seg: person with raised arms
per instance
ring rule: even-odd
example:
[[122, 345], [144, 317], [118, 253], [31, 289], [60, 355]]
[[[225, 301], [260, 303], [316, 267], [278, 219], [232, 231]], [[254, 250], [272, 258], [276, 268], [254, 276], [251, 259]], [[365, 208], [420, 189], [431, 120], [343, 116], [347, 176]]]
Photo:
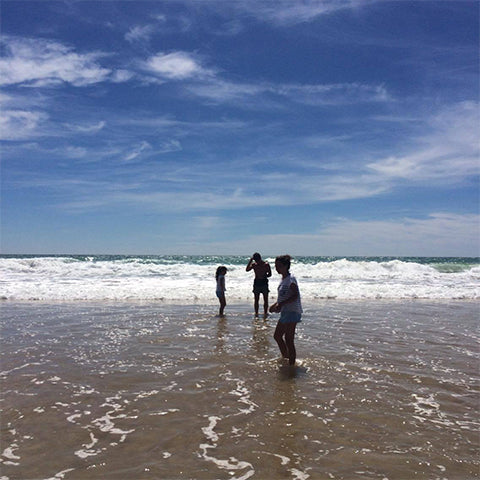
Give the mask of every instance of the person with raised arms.
[[264, 306], [264, 318], [268, 317], [268, 296], [269, 292], [268, 283], [268, 278], [272, 275], [271, 268], [268, 262], [263, 261], [260, 254], [256, 252], [250, 259], [247, 265], [246, 270], [247, 272], [253, 269], [255, 273], [254, 283], [253, 287], [255, 316], [258, 316], [260, 294], [263, 294]]

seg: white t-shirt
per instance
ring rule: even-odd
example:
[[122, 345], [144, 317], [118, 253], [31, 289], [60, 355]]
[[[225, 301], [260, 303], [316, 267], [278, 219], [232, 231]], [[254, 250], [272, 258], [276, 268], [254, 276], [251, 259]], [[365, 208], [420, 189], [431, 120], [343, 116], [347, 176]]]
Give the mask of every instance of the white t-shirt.
[[226, 291], [225, 284], [225, 276], [223, 275], [219, 275], [216, 282], [216, 290], [217, 292], [222, 293], [225, 291]]
[[[278, 296], [277, 303], [283, 302], [291, 296], [290, 285], [294, 283], [298, 286], [296, 279], [293, 275], [289, 274], [284, 278], [281, 281], [278, 287]], [[292, 312], [301, 313], [303, 312], [301, 304], [300, 291], [299, 294], [295, 301], [284, 304], [281, 308], [281, 312]]]

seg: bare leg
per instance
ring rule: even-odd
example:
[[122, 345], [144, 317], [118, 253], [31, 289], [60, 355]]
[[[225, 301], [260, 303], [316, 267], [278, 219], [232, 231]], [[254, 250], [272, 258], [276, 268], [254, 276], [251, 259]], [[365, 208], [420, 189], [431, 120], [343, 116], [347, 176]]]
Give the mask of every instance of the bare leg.
[[288, 352], [289, 364], [291, 365], [295, 365], [296, 357], [296, 351], [294, 343], [294, 339], [296, 326], [296, 323], [293, 322], [286, 324], [285, 341], [287, 348]]
[[288, 348], [283, 339], [283, 335], [285, 334], [285, 325], [279, 322], [277, 325], [274, 335], [274, 339], [275, 339], [278, 345], [283, 358], [289, 358]]
[[259, 304], [259, 298], [260, 294], [258, 293], [254, 293], [254, 304], [255, 316], [258, 316]]
[[219, 312], [219, 316], [223, 316], [224, 314], [224, 309], [226, 305], [226, 300], [224, 295], [220, 297], [219, 296], [220, 307]]
[[268, 306], [269, 308], [268, 299], [268, 292], [264, 293], [263, 292], [264, 308], [264, 317], [265, 319], [268, 315]]

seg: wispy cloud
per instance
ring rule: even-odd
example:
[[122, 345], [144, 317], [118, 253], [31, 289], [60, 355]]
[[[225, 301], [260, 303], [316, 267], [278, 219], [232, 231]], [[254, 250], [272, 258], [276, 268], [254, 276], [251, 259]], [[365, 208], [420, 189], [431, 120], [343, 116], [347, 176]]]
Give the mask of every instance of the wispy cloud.
[[271, 89], [279, 95], [286, 96], [298, 102], [313, 105], [333, 105], [372, 102], [384, 102], [392, 99], [384, 85], [372, 85], [356, 83], [343, 83], [341, 84], [299, 85], [280, 85]]
[[479, 105], [475, 102], [462, 102], [462, 103], [446, 108], [428, 120], [428, 133], [424, 133], [422, 137], [413, 139], [409, 147], [410, 151], [398, 156], [390, 156], [368, 164], [367, 167], [378, 174], [391, 179], [403, 179], [412, 181], [435, 180], [445, 182], [455, 181], [460, 177], [479, 174], [480, 145], [478, 139], [478, 135], [480, 124], [480, 112]]
[[87, 124], [83, 125], [78, 125], [68, 124], [65, 126], [75, 132], [90, 134], [91, 133], [96, 133], [101, 131], [106, 126], [106, 122], [104, 121], [99, 121], [98, 123], [90, 125]]
[[139, 145], [137, 145], [134, 149], [124, 156], [123, 160], [126, 162], [129, 162], [138, 158], [144, 151], [151, 150], [152, 146], [147, 142], [146, 141], [142, 141]]
[[350, 244], [350, 250], [353, 245], [358, 245], [356, 254], [363, 255], [370, 251], [375, 251], [385, 255], [424, 255], [428, 256], [441, 255], [450, 255], [460, 251], [467, 252], [471, 255], [478, 255], [480, 248], [479, 240], [480, 228], [480, 216], [475, 214], [458, 214], [438, 212], [430, 214], [427, 218], [406, 218], [394, 220], [370, 221], [355, 221], [343, 219], [331, 224], [318, 234], [319, 244], [337, 245], [340, 250], [346, 250], [346, 245]]
[[183, 88], [192, 95], [218, 103], [233, 103], [241, 106], [246, 98], [260, 100], [263, 106], [288, 99], [290, 101], [314, 106], [333, 105], [344, 105], [356, 103], [392, 101], [391, 96], [384, 85], [377, 85], [363, 84], [357, 82], [333, 84], [280, 84], [262, 81], [254, 82], [236, 82], [225, 79], [220, 74], [220, 69], [204, 66], [204, 60], [194, 53], [182, 51], [177, 51], [169, 53], [160, 52], [152, 56], [141, 64], [144, 70], [164, 80], [177, 81], [184, 81]]
[[309, 22], [323, 15], [327, 15], [339, 10], [350, 9], [355, 9], [367, 4], [375, 3], [375, 0], [304, 0], [300, 1], [282, 0], [264, 0], [259, 2], [255, 0], [238, 0], [234, 2], [222, 2], [220, 9], [219, 2], [212, 0], [203, 3], [205, 3], [213, 8], [219, 13], [223, 12], [230, 17], [234, 14], [256, 19], [259, 22], [272, 24], [280, 27]]
[[257, 19], [272, 22], [279, 25], [286, 25], [307, 22], [319, 16], [327, 14], [340, 10], [358, 7], [368, 2], [360, 0], [304, 0], [301, 2], [293, 2], [286, 0], [259, 2], [252, 0], [244, 0], [239, 3], [239, 8], [243, 8], [249, 12], [256, 15]]
[[154, 14], [150, 15], [150, 21], [144, 23], [131, 26], [125, 35], [125, 39], [130, 43], [148, 44], [154, 35], [171, 34], [181, 32], [185, 32], [191, 27], [191, 21], [184, 16], [180, 15], [176, 15], [170, 12], [169, 15], [161, 14]]
[[131, 162], [139, 159], [146, 154], [151, 157], [179, 151], [182, 150], [181, 142], [175, 139], [172, 139], [159, 142], [153, 147], [148, 141], [143, 141], [132, 149], [122, 157], [124, 162]]
[[[160, 175], [154, 165], [159, 155], [180, 151], [184, 148], [177, 138], [165, 139], [154, 144], [143, 140], [131, 148], [118, 144], [115, 151], [108, 152], [103, 148], [87, 152], [80, 147], [71, 146], [65, 153], [66, 158], [109, 158], [111, 162], [129, 164], [128, 179], [111, 179], [112, 188], [108, 194], [94, 182], [90, 183], [91, 191], [83, 187], [80, 191], [70, 190], [71, 202], [66, 202], [62, 196], [62, 207], [73, 211], [100, 207], [106, 209], [127, 205], [147, 211], [159, 212], [163, 210], [188, 212], [205, 211], [224, 211], [250, 208], [313, 205], [325, 202], [372, 198], [394, 190], [407, 184], [427, 179], [449, 184], [472, 174], [478, 167], [478, 147], [475, 134], [476, 105], [468, 103], [463, 103], [434, 115], [427, 123], [432, 128], [419, 152], [418, 138], [408, 139], [410, 152], [398, 158], [397, 170], [386, 160], [351, 166], [348, 171], [340, 164], [335, 168], [329, 164], [324, 169], [322, 163], [312, 163], [304, 158], [300, 149], [295, 160], [288, 151], [276, 155], [275, 169], [268, 168], [270, 160], [266, 158], [257, 165], [259, 160], [239, 158], [230, 162], [228, 170], [221, 168], [220, 160], [215, 158], [195, 164], [189, 163], [187, 167], [172, 160], [162, 161]], [[246, 170], [255, 176], [256, 182], [245, 184], [238, 179], [244, 178]], [[183, 124], [162, 119], [167, 129], [173, 126], [177, 129]], [[59, 189], [60, 181], [50, 185], [53, 190]], [[138, 163], [150, 158], [151, 164]], [[157, 118], [151, 126], [158, 127]], [[191, 130], [187, 123], [182, 128]], [[96, 200], [97, 192], [103, 192]], [[119, 171], [118, 176], [126, 174]]]
[[[80, 190], [71, 189], [65, 190], [65, 186], [69, 182], [62, 182], [61, 178], [36, 178], [42, 189], [47, 188], [59, 195], [60, 202], [58, 207], [73, 212], [81, 212], [92, 208], [113, 209], [123, 206], [139, 209], [144, 212], [220, 212], [253, 208], [311, 205], [326, 201], [365, 198], [374, 196], [385, 191], [385, 186], [373, 177], [302, 175], [256, 175], [256, 185], [242, 186], [237, 180], [243, 176], [241, 169], [224, 173], [215, 165], [202, 165], [197, 168], [180, 166], [174, 162], [162, 162], [160, 170], [152, 165], [148, 168], [144, 163], [133, 169], [142, 155], [153, 156], [162, 152], [153, 152], [152, 146], [144, 141], [121, 157], [121, 163], [131, 167], [123, 172], [117, 170], [115, 175], [108, 179], [91, 180], [87, 171]], [[27, 179], [19, 179], [16, 188], [34, 188], [35, 184]], [[65, 192], [71, 198], [68, 202], [64, 197]], [[176, 143], [170, 148], [177, 148]], [[76, 176], [80, 182], [82, 177]]]
[[155, 25], [151, 24], [141, 26], [139, 25], [131, 27], [125, 36], [126, 40], [131, 43], [140, 41], [143, 42], [148, 41], [155, 32]]
[[[7, 36], [2, 39], [8, 54], [0, 59], [0, 85], [15, 85], [40, 87], [60, 85], [66, 83], [79, 87], [105, 82], [121, 83], [129, 81], [136, 77], [147, 85], [151, 82], [183, 81], [183, 87], [190, 95], [216, 103], [228, 103], [251, 108], [261, 105], [265, 108], [278, 106], [280, 102], [286, 99], [293, 102], [315, 106], [348, 104], [367, 102], [385, 102], [391, 100], [389, 93], [384, 85], [374, 85], [355, 83], [331, 84], [279, 84], [264, 82], [233, 82], [221, 77], [218, 69], [205, 65], [204, 58], [195, 53], [183, 51], [159, 52], [143, 61], [137, 61], [138, 71], [119, 65], [117, 69], [105, 68], [99, 61], [110, 55], [101, 52], [77, 53], [73, 48], [52, 40], [23, 38]], [[259, 102], [244, 103], [246, 99], [254, 99]]]
[[82, 147], [70, 146], [65, 147], [67, 148], [57, 149], [57, 154], [58, 154], [64, 157], [64, 158], [75, 159], [81, 159], [85, 157], [87, 153], [87, 149]]
[[[208, 24], [209, 29], [213, 35], [236, 35], [242, 32], [254, 19], [258, 22], [265, 23], [278, 27], [289, 27], [296, 24], [310, 22], [322, 16], [344, 10], [356, 10], [366, 5], [375, 3], [382, 0], [304, 0], [300, 1], [282, 0], [241, 0], [222, 2], [215, 0], [202, 0], [201, 7], [213, 11], [215, 15], [225, 19], [224, 23], [214, 25]], [[171, 12], [167, 15], [163, 14], [154, 14], [150, 17], [152, 21], [130, 27], [124, 38], [131, 43], [148, 43], [154, 35], [178, 33], [186, 33], [194, 26], [202, 25], [202, 17], [198, 18], [198, 4], [189, 0], [179, 0], [178, 3], [183, 3], [190, 13], [182, 14]]]
[[273, 234], [256, 234], [228, 240], [228, 242], [214, 241], [204, 245], [196, 245], [206, 252], [213, 251], [223, 254], [259, 250], [268, 254], [275, 252], [288, 252], [294, 255], [363, 256], [373, 255], [380, 256], [456, 256], [460, 251], [466, 256], [478, 256], [480, 252], [480, 216], [475, 214], [457, 214], [438, 212], [422, 218], [409, 217], [396, 219], [359, 221], [346, 218], [338, 219], [320, 228], [314, 233], [288, 233], [281, 230]]
[[196, 96], [217, 102], [235, 102], [242, 101], [246, 98], [251, 98], [267, 92], [269, 90], [268, 86], [260, 84], [246, 83], [235, 83], [216, 78], [208, 82], [194, 83], [189, 84], [185, 87], [188, 91]]
[[14, 110], [5, 110], [1, 112], [0, 119], [0, 139], [5, 140], [21, 140], [30, 139], [40, 135], [39, 126], [47, 120], [48, 116], [46, 113], [38, 111]]
[[168, 140], [160, 143], [158, 147], [156, 149], [156, 153], [159, 154], [163, 154], [180, 151], [182, 150], [182, 147], [181, 142], [175, 139], [171, 139], [173, 140]]
[[220, 78], [210, 78], [209, 81], [190, 83], [185, 88], [194, 95], [219, 103], [232, 103], [249, 108], [255, 108], [254, 104], [243, 104], [245, 99], [263, 99], [262, 105], [264, 106], [269, 103], [273, 105], [286, 99], [292, 102], [315, 106], [336, 105], [343, 105], [373, 102], [384, 102], [392, 100], [385, 86], [354, 83], [336, 84], [319, 84], [315, 85], [303, 84], [280, 84], [260, 82], [256, 83], [237, 83], [224, 80]]
[[38, 38], [34, 39], [7, 36], [3, 36], [1, 41], [8, 54], [0, 59], [0, 85], [17, 85], [40, 86], [53, 85], [65, 82], [80, 87], [105, 81], [112, 71], [101, 66], [96, 62], [105, 54], [99, 53], [92, 53], [82, 54], [76, 53], [74, 49], [58, 42]]

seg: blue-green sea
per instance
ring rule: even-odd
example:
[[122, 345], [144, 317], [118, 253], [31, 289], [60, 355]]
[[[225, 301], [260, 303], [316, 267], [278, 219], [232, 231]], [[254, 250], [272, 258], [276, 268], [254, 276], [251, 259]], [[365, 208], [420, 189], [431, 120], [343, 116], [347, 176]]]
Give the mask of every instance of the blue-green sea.
[[[216, 301], [214, 294], [214, 274], [217, 266], [224, 265], [228, 268], [227, 281], [227, 294], [231, 301], [243, 302], [250, 297], [252, 278], [244, 269], [250, 257], [244, 256], [205, 256], [105, 255], [0, 255], [0, 298], [4, 300], [88, 300], [150, 300], [180, 302], [203, 302]], [[299, 256], [294, 258], [291, 269], [299, 281], [304, 299], [312, 301], [323, 299], [417, 299], [480, 299], [480, 259], [475, 257], [345, 257]], [[276, 288], [277, 281], [275, 272], [271, 280], [272, 289]], [[264, 258], [273, 265], [274, 257]]]

